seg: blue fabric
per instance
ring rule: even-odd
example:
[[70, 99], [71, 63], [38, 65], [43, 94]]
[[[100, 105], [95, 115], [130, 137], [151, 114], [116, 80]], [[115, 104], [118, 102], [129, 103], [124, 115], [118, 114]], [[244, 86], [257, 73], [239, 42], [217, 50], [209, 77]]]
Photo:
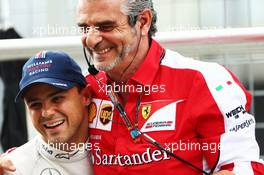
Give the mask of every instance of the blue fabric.
[[38, 83], [43, 83], [51, 85], [61, 89], [69, 89], [77, 85], [84, 87], [86, 86], [86, 80], [82, 73], [81, 69], [78, 65], [70, 56], [63, 52], [59, 51], [42, 51], [32, 57], [27, 61], [23, 67], [22, 73], [22, 77], [19, 86], [20, 90], [15, 100], [16, 102], [28, 86]]

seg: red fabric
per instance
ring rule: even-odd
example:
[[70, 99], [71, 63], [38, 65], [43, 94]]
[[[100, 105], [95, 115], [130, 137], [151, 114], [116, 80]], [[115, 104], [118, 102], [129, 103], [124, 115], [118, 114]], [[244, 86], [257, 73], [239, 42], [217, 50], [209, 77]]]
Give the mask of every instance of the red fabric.
[[226, 170], [233, 171], [234, 167], [234, 163], [230, 163], [232, 164], [228, 164], [221, 167], [221, 170]]
[[[156, 41], [152, 40], [151, 47], [144, 61], [131, 79], [127, 83], [127, 85], [136, 86], [140, 85], [144, 87], [157, 85], [159, 88], [162, 84], [166, 90], [162, 92], [148, 94], [142, 93], [140, 97], [140, 104], [138, 116], [138, 129], [153, 129], [153, 131], [145, 132], [166, 148], [174, 149], [173, 153], [202, 169], [204, 157], [207, 161], [209, 168], [213, 168], [217, 165], [220, 154], [219, 149], [212, 150], [212, 148], [190, 149], [180, 149], [180, 145], [196, 144], [205, 145], [218, 145], [221, 141], [221, 135], [226, 132], [224, 118], [226, 114], [221, 112], [206, 82], [202, 73], [192, 68], [181, 68], [181, 61], [186, 62], [185, 58], [178, 57], [185, 60], [179, 60], [180, 68], [173, 68], [174, 64], [177, 64], [178, 58], [172, 58], [166, 52], [165, 59], [175, 59], [173, 64], [165, 65], [159, 63], [163, 61], [162, 54], [163, 49]], [[199, 175], [203, 174], [180, 161], [170, 157], [143, 139], [137, 142], [133, 141], [117, 110], [113, 111], [112, 118], [105, 122], [105, 116], [101, 118], [105, 111], [102, 112], [106, 105], [114, 107], [110, 100], [102, 90], [100, 86], [92, 76], [88, 76], [87, 79], [90, 83], [92, 88], [96, 114], [93, 118], [90, 124], [90, 141], [100, 147], [100, 151], [92, 150], [94, 163], [94, 170], [96, 175], [103, 175], [106, 173], [110, 175], [124, 174], [133, 175], [149, 174], [162, 175], [166, 174]], [[130, 91], [126, 105], [124, 107], [126, 113], [132, 124], [135, 124], [136, 116], [136, 102], [140, 93]], [[102, 72], [96, 76], [104, 83], [108, 81], [106, 74]], [[231, 87], [239, 83], [236, 78], [231, 84], [223, 81], [227, 86]], [[250, 99], [246, 91], [242, 89], [249, 103]], [[169, 129], [170, 124], [175, 124], [175, 129]], [[230, 113], [232, 121], [234, 117]], [[194, 62], [187, 60], [191, 64]], [[149, 105], [150, 109], [146, 110]]]
[[264, 175], [264, 165], [260, 163], [256, 162], [251, 162], [251, 165], [254, 170], [254, 175]]

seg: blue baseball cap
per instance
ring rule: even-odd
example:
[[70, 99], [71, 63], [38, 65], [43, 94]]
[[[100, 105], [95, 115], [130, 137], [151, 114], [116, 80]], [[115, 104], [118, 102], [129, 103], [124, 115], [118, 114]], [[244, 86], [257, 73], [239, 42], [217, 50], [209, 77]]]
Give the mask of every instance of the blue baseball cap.
[[20, 90], [15, 99], [16, 103], [21, 95], [22, 96], [25, 90], [32, 85], [39, 83], [43, 83], [51, 85], [60, 89], [66, 90], [72, 88], [77, 85], [82, 86], [80, 87], [85, 87], [87, 83], [85, 78], [82, 73], [81, 69], [75, 61], [67, 54], [63, 52], [59, 51], [42, 51], [37, 54], [29, 59], [24, 65], [22, 71], [22, 77], [20, 81], [19, 86]]

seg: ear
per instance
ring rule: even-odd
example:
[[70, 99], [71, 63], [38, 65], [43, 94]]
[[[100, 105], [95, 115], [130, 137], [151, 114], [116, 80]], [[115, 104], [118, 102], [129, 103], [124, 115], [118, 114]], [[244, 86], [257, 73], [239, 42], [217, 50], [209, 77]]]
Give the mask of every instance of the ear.
[[147, 36], [151, 25], [152, 19], [153, 17], [150, 9], [146, 9], [144, 10], [140, 13], [138, 17], [138, 21], [140, 22], [141, 34], [143, 36]]
[[87, 107], [91, 102], [91, 97], [92, 99], [91, 93], [91, 89], [90, 85], [87, 85], [86, 87], [81, 90], [81, 94], [83, 98], [83, 102]]
[[81, 38], [82, 43], [83, 47], [87, 47], [87, 42], [86, 44], [87, 36], [86, 34], [83, 34]]

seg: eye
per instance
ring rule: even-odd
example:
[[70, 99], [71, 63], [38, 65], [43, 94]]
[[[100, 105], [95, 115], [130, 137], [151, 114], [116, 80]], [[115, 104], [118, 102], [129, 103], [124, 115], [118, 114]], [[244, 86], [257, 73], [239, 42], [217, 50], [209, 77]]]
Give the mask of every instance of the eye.
[[56, 96], [52, 97], [51, 101], [54, 103], [61, 103], [65, 97], [61, 95]]
[[33, 110], [37, 110], [42, 108], [42, 104], [39, 102], [35, 102], [28, 104], [29, 109]]
[[102, 25], [98, 26], [98, 29], [96, 29], [102, 32], [109, 32], [113, 30], [116, 26], [114, 25]]

